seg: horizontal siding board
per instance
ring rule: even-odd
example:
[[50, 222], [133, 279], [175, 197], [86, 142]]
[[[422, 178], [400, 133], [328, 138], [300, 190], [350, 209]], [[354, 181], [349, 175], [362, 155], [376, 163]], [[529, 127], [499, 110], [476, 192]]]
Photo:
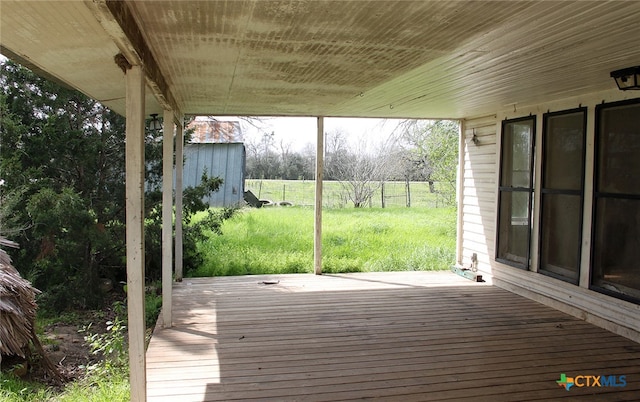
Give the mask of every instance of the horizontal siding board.
[[[465, 160], [465, 168], [474, 168], [484, 166], [493, 168], [495, 172], [497, 163], [495, 154], [483, 154], [473, 153], [473, 160]], [[466, 156], [471, 156], [470, 154]]]
[[496, 226], [492, 224], [492, 221], [490, 225], [487, 222], [487, 218], [481, 215], [477, 214], [468, 214], [464, 216], [466, 216], [465, 223], [468, 222], [478, 224], [488, 228], [493, 228]]
[[464, 197], [464, 203], [474, 204], [480, 202], [487, 203], [491, 203], [496, 201], [496, 195], [495, 191], [482, 191], [475, 188], [465, 188], [463, 193]]
[[494, 142], [486, 143], [487, 144], [482, 143], [478, 145], [472, 145], [468, 146], [467, 154], [474, 155], [496, 155], [496, 146]]
[[481, 187], [485, 191], [490, 187], [496, 184], [496, 179], [494, 175], [492, 177], [488, 175], [485, 177], [479, 177], [481, 178], [473, 177], [469, 178], [465, 177], [464, 180], [464, 186], [475, 187]]
[[[472, 233], [470, 232], [463, 243], [465, 247], [472, 248], [481, 251], [481, 257], [485, 259], [486, 263], [490, 261], [489, 250], [491, 250], [494, 243], [492, 238], [483, 233], [479, 234]], [[488, 268], [486, 265], [484, 268]]]
[[469, 222], [465, 222], [464, 226], [464, 230], [472, 234], [477, 234], [487, 236], [487, 243], [492, 239], [495, 234], [495, 230], [491, 228], [486, 227], [485, 225], [474, 223]]

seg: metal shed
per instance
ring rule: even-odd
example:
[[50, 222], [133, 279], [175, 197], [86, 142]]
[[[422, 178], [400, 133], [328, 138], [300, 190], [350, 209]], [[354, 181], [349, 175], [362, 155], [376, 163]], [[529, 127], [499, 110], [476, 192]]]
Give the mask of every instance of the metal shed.
[[224, 181], [221, 189], [205, 199], [212, 207], [224, 207], [235, 206], [242, 202], [244, 189], [245, 169], [245, 148], [243, 143], [195, 143], [185, 145], [185, 163], [183, 177], [185, 187], [198, 185], [204, 172], [211, 176], [221, 177]]

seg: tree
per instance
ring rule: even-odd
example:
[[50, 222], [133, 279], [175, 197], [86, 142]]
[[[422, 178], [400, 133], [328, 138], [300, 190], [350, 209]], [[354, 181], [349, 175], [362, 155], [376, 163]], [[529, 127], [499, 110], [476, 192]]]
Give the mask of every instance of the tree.
[[[431, 121], [423, 120], [408, 120], [401, 123], [398, 127], [399, 134], [398, 143], [404, 151], [402, 152], [404, 169], [408, 169], [412, 180], [423, 180], [428, 181], [432, 192], [437, 192], [444, 202], [448, 204], [455, 204], [455, 187], [458, 157], [459, 126], [457, 122], [448, 120]], [[436, 191], [435, 182], [439, 185]]]
[[[98, 284], [101, 277], [118, 281], [126, 279], [125, 260], [125, 119], [102, 105], [78, 92], [39, 77], [17, 64], [7, 61], [0, 65], [0, 175], [2, 206], [0, 210], [0, 230], [11, 235], [22, 247], [12, 255], [23, 276], [43, 291], [41, 305], [55, 312], [71, 306], [82, 307], [96, 306], [102, 299]], [[159, 259], [153, 257], [159, 248], [160, 236], [154, 235], [160, 207], [161, 164], [162, 146], [161, 133], [148, 132], [146, 144], [146, 174], [147, 190], [145, 206], [147, 216], [152, 223], [147, 226], [147, 277], [157, 277], [161, 271]], [[205, 178], [203, 186], [195, 190], [185, 189], [185, 217], [208, 207], [201, 203], [203, 192], [214, 191], [222, 182], [216, 178]], [[195, 248], [195, 244], [185, 231], [185, 257]]]
[[346, 141], [346, 135], [340, 131], [326, 133], [327, 144], [325, 162], [325, 168], [328, 180], [336, 180], [340, 182], [346, 199], [352, 202], [355, 208], [364, 207], [375, 193], [381, 186], [383, 181], [387, 178], [390, 159], [385, 157], [384, 147], [379, 148], [372, 151], [368, 150], [366, 139], [362, 137], [355, 145], [349, 146]]
[[275, 150], [275, 133], [264, 132], [262, 136], [256, 141], [247, 141], [247, 176], [253, 178], [267, 179], [268, 178], [279, 178], [280, 168], [280, 159], [278, 154]]
[[124, 194], [124, 119], [97, 103], [77, 92], [41, 78], [11, 61], [1, 65], [2, 73], [0, 104], [2, 109], [0, 163], [0, 174], [4, 182], [3, 191], [14, 197], [13, 219], [24, 229], [16, 239], [22, 246], [16, 257], [16, 266], [28, 271], [23, 273], [38, 288], [43, 289], [45, 298], [56, 293], [55, 301], [50, 307], [55, 309], [71, 304], [74, 299], [78, 304], [93, 305], [97, 302], [97, 284], [100, 276], [111, 276], [106, 267], [121, 266], [119, 258], [122, 249], [124, 205], [122, 201]]

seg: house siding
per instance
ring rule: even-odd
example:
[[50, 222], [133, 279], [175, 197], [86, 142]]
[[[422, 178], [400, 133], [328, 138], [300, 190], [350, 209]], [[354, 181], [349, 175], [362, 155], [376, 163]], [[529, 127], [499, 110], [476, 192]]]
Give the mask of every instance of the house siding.
[[[494, 115], [462, 120], [461, 151], [463, 155], [461, 166], [460, 226], [458, 263], [469, 267], [472, 253], [477, 253], [479, 271], [495, 285], [538, 301], [632, 339], [640, 342], [640, 305], [628, 302], [593, 291], [589, 289], [589, 279], [592, 215], [595, 105], [602, 103], [637, 98], [638, 94], [629, 94], [618, 91], [607, 92], [576, 97], [526, 107], [512, 108], [498, 111]], [[537, 273], [538, 259], [538, 242], [541, 160], [541, 139], [543, 114], [547, 112], [573, 109], [579, 106], [587, 106], [587, 141], [585, 170], [583, 229], [580, 283], [576, 285]], [[496, 239], [499, 159], [501, 120], [536, 115], [535, 182], [532, 221], [532, 228], [530, 269], [526, 271], [494, 261]], [[476, 145], [472, 140], [474, 132], [478, 140]]]
[[[464, 155], [462, 170], [462, 198], [461, 202], [462, 214], [462, 244], [459, 264], [469, 265], [473, 254], [477, 255], [479, 267], [489, 267], [493, 258], [493, 253], [495, 238], [496, 173], [497, 168], [496, 149], [496, 128], [497, 124], [496, 115], [463, 120], [462, 150]], [[473, 141], [474, 133], [477, 139], [477, 146]]]

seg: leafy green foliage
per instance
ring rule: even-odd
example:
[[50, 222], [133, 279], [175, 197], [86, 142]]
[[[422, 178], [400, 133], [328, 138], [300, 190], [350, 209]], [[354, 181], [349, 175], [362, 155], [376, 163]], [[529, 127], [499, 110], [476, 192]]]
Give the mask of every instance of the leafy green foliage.
[[104, 357], [100, 362], [88, 368], [89, 371], [97, 370], [103, 374], [117, 370], [127, 368], [127, 364], [128, 356], [125, 342], [126, 336], [126, 326], [123, 319], [117, 316], [112, 321], [106, 321], [106, 332], [102, 334], [100, 333], [91, 333], [91, 326], [84, 327], [81, 331], [87, 333], [84, 337], [85, 342], [90, 346], [92, 354]]
[[[21, 250], [11, 251], [14, 264], [27, 279], [43, 292], [39, 299], [40, 309], [55, 314], [69, 308], [87, 308], [99, 306], [104, 298], [99, 286], [101, 278], [111, 279], [115, 283], [126, 279], [125, 254], [125, 119], [80, 93], [41, 78], [15, 63], [4, 61], [0, 66], [0, 231], [20, 244]], [[148, 131], [145, 144], [146, 166], [146, 276], [150, 279], [159, 278], [161, 271], [161, 222], [162, 148], [161, 133]], [[202, 201], [203, 197], [218, 189], [222, 182], [219, 178], [204, 176], [202, 185], [184, 190], [184, 219], [188, 224], [193, 214], [208, 208]], [[184, 232], [185, 270], [202, 260], [195, 246], [203, 228], [195, 226]]]
[[439, 187], [437, 193], [448, 205], [454, 205], [456, 190], [455, 186], [456, 180], [458, 156], [459, 126], [457, 122], [445, 120], [435, 121], [411, 120], [404, 125], [401, 136], [401, 141], [407, 149], [403, 154], [405, 169], [413, 179], [449, 184]]
[[145, 320], [146, 328], [153, 328], [155, 325], [162, 306], [162, 297], [160, 294], [147, 292], [145, 295]]
[[124, 119], [79, 93], [38, 77], [26, 69], [7, 61], [0, 66], [2, 73], [0, 99], [0, 134], [2, 138], [0, 169], [3, 184], [2, 192], [11, 202], [0, 216], [0, 231], [14, 233], [13, 239], [20, 243], [22, 249], [12, 253], [16, 267], [43, 292], [42, 299], [49, 310], [58, 311], [69, 306], [92, 306], [100, 301], [96, 280], [102, 276], [111, 277], [117, 275], [112, 268], [121, 266], [120, 255], [123, 249], [123, 233], [124, 163]]
[[[220, 226], [223, 216], [210, 213], [204, 224], [190, 224], [195, 213], [209, 210], [209, 205], [203, 202], [204, 197], [218, 190], [224, 181], [218, 177], [209, 177], [205, 171], [202, 176], [200, 186], [186, 188], [183, 193], [183, 249], [183, 264], [185, 271], [193, 269], [202, 262], [202, 257], [197, 249], [197, 243], [202, 240], [205, 224], [213, 227]], [[155, 207], [148, 212], [145, 225], [146, 275], [149, 280], [157, 280], [161, 278], [162, 260], [162, 210], [160, 201], [158, 201]], [[161, 182], [149, 188], [146, 195], [149, 200], [162, 199]]]

